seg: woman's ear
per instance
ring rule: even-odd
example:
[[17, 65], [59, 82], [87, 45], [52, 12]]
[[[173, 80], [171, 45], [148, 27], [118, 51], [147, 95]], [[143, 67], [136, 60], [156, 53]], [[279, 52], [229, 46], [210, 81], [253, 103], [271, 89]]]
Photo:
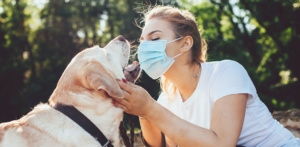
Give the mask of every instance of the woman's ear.
[[182, 43], [180, 50], [180, 53], [183, 53], [191, 49], [193, 45], [193, 38], [191, 36], [187, 36], [182, 39], [183, 40]]

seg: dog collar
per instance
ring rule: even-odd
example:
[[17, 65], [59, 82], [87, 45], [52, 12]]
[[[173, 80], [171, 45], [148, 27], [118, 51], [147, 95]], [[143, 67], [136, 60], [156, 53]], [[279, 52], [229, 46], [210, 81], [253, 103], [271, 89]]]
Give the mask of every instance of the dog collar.
[[53, 108], [59, 111], [71, 119], [80, 126], [87, 132], [95, 138], [102, 146], [103, 147], [113, 147], [110, 140], [107, 139], [101, 131], [97, 128], [95, 124], [94, 124], [84, 115], [78, 110], [75, 107], [67, 105], [57, 104], [53, 107]]

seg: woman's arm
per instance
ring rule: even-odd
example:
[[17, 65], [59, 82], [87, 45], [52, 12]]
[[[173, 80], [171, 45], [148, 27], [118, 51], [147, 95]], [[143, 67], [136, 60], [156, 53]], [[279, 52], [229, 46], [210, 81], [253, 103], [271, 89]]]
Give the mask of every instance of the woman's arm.
[[162, 135], [160, 130], [152, 123], [147, 119], [145, 118], [140, 118], [140, 122], [142, 133], [143, 136], [145, 140], [149, 146], [157, 147], [161, 147], [162, 145]]
[[236, 146], [242, 128], [245, 112], [247, 96], [246, 94], [238, 94], [226, 96], [222, 98], [215, 103], [212, 115], [211, 127], [210, 130], [197, 126], [186, 121], [176, 116], [162, 106], [158, 104], [154, 104], [152, 111], [146, 115], [146, 118], [150, 120], [167, 136], [177, 144], [180, 146]]
[[152, 99], [150, 95], [142, 88], [136, 85], [129, 83], [118, 82], [120, 86], [124, 91], [124, 99], [120, 99], [114, 98], [119, 104], [114, 105], [121, 108], [128, 113], [141, 116], [146, 118], [151, 121], [154, 125], [179, 146], [235, 146], [238, 140], [242, 127], [246, 108], [247, 94], [239, 94], [229, 95], [222, 98], [216, 101], [213, 108], [211, 124], [211, 128], [207, 129], [197, 126], [182, 119], [178, 117]]

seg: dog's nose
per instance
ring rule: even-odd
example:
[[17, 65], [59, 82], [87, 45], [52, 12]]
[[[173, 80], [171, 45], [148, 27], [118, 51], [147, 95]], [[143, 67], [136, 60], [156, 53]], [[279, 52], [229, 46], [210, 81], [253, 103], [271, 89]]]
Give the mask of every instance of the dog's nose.
[[117, 38], [117, 40], [122, 41], [126, 41], [126, 39], [121, 35], [120, 34]]

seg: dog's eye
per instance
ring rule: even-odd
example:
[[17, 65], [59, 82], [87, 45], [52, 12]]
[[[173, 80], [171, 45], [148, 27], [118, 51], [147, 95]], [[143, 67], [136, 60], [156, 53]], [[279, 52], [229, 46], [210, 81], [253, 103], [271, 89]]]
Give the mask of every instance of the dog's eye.
[[158, 37], [153, 39], [151, 40], [154, 41], [161, 39]]

